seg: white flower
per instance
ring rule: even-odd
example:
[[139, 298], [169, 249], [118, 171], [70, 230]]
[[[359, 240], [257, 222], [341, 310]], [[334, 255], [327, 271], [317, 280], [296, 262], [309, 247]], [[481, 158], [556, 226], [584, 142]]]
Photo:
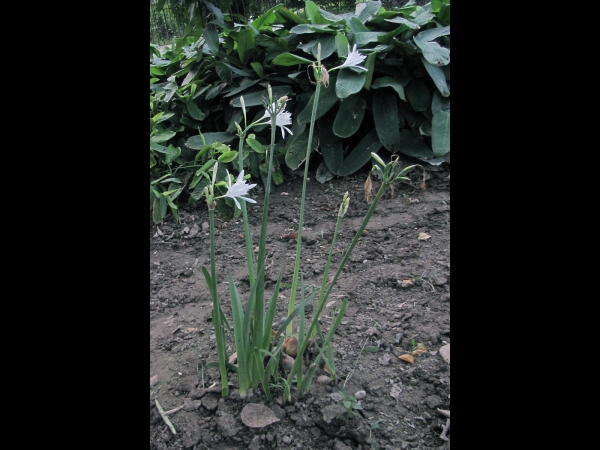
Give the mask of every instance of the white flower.
[[[285, 125], [292, 125], [291, 112], [281, 109], [281, 111], [277, 114], [276, 119], [276, 126], [280, 127], [282, 132], [282, 138], [285, 139], [285, 130], [291, 135], [293, 135], [292, 131]], [[270, 118], [271, 110], [275, 111], [280, 107], [277, 102], [274, 102], [265, 112], [261, 119]], [[264, 124], [271, 123], [268, 122]]]
[[[336, 69], [347, 68], [352, 67], [363, 70], [367, 71], [369, 69], [359, 66], [366, 58], [366, 56], [361, 54], [358, 51], [355, 43], [351, 52], [348, 44], [348, 49], [349, 53], [344, 64], [335, 68]], [[330, 69], [333, 70], [335, 69]]]
[[227, 175], [227, 182], [228, 190], [225, 196], [233, 199], [237, 207], [241, 209], [238, 198], [245, 200], [251, 203], [256, 203], [256, 201], [250, 198], [244, 197], [250, 189], [254, 188], [258, 184], [246, 184], [244, 180], [244, 169], [239, 174], [236, 183], [232, 185], [230, 179], [228, 171], [226, 169]]

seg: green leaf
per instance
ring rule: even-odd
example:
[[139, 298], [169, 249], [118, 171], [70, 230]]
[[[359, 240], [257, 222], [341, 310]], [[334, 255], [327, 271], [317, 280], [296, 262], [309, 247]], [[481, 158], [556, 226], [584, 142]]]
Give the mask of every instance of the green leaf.
[[169, 139], [173, 138], [176, 134], [174, 131], [166, 130], [156, 134], [150, 138], [150, 142], [161, 143], [167, 142]]
[[438, 66], [431, 64], [422, 56], [422, 61], [427, 71], [434, 82], [440, 93], [445, 97], [450, 96], [450, 90], [447, 84], [446, 78], [443, 70]]
[[[307, 146], [308, 144], [309, 131], [306, 130], [295, 138], [288, 147], [285, 157], [285, 162], [288, 168], [295, 170], [299, 168], [306, 159]], [[318, 147], [318, 140], [313, 138], [313, 142], [311, 148], [311, 152]]]
[[388, 89], [380, 89], [373, 92], [372, 107], [373, 117], [379, 140], [384, 146], [388, 150], [393, 153], [400, 151], [400, 132], [398, 108], [396, 98], [392, 91]]
[[292, 66], [300, 64], [311, 64], [314, 62], [312, 61], [287, 52], [279, 55], [273, 60], [273, 64], [285, 66]]
[[259, 62], [251, 62], [250, 64], [251, 66], [255, 71], [259, 77], [264, 78], [265, 75], [263, 67], [261, 63]]
[[195, 130], [199, 127], [201, 126], [201, 122], [196, 120], [194, 120], [186, 116], [182, 116], [180, 119], [180, 123]]
[[277, 5], [269, 10], [252, 21], [251, 26], [259, 31], [263, 28], [271, 29], [271, 25], [275, 22], [277, 17], [274, 11], [277, 9]]
[[420, 25], [414, 21], [412, 20], [407, 19], [403, 17], [394, 17], [396, 18], [389, 19], [385, 19], [386, 22], [396, 23], [401, 24], [405, 26], [409, 29], [415, 30], [419, 30], [420, 29]]
[[368, 133], [350, 153], [339, 167], [337, 171], [339, 176], [347, 176], [357, 171], [361, 168], [368, 162], [371, 160], [371, 152], [376, 152], [383, 146], [377, 137], [377, 131], [374, 129]]
[[447, 30], [448, 35], [450, 27], [445, 27], [423, 31], [413, 38], [416, 45], [420, 48], [423, 53], [423, 57], [430, 63], [433, 65], [440, 66], [448, 65], [450, 61], [450, 49], [441, 46], [433, 40], [437, 37], [445, 35], [443, 30]]
[[181, 149], [178, 147], [174, 147], [173, 145], [169, 145], [165, 160], [167, 164], [169, 164], [176, 160], [181, 154]]
[[340, 138], [332, 145], [321, 145], [321, 152], [325, 163], [327, 167], [333, 175], [338, 175], [337, 171], [339, 166], [342, 164], [344, 151], [343, 152], [342, 142]]
[[335, 85], [335, 90], [338, 98], [343, 99], [348, 97], [353, 94], [360, 92], [364, 85], [366, 80], [366, 72], [357, 73], [347, 69], [340, 69]]
[[307, 16], [312, 24], [328, 24], [330, 21], [325, 20], [320, 13], [317, 5], [309, 0], [305, 2], [305, 11]]
[[337, 49], [338, 58], [347, 57], [348, 53], [349, 42], [344, 33], [338, 33], [335, 38], [336, 49]]
[[277, 9], [276, 15], [280, 16], [284, 19], [290, 22], [298, 24], [304, 24], [308, 23], [308, 21], [284, 7], [281, 7]]
[[407, 98], [410, 104], [414, 110], [420, 112], [425, 111], [430, 104], [431, 104], [432, 94], [424, 81], [417, 79], [413, 79], [407, 86], [406, 90]]
[[219, 51], [219, 37], [216, 31], [212, 28], [203, 28], [203, 34], [205, 38], [206, 45], [208, 49], [213, 56], [217, 55]]
[[199, 121], [203, 121], [206, 117], [206, 114], [201, 111], [196, 104], [192, 101], [188, 101], [186, 104], [187, 109], [189, 113], [192, 118]]
[[[331, 85], [336, 83], [336, 79], [332, 76], [330, 79], [330, 85], [327, 87], [323, 86], [320, 88], [320, 92], [315, 119], [317, 120], [330, 110], [339, 100], [336, 94], [336, 89]], [[314, 102], [316, 90], [311, 96], [305, 108], [298, 115], [296, 119], [298, 123], [309, 123], [311, 120], [312, 110]]]
[[[242, 64], [246, 64], [255, 51], [255, 45], [254, 30], [250, 28], [246, 28], [241, 30], [237, 34], [237, 39], [234, 37], [237, 43], [238, 54], [242, 63]], [[231, 32], [230, 35], [234, 35]]]
[[219, 156], [218, 161], [222, 163], [228, 163], [232, 161], [237, 157], [238, 153], [237, 151], [226, 151]]
[[446, 36], [450, 35], [450, 26], [445, 26], [447, 27], [442, 27], [425, 30], [416, 35], [413, 40], [417, 41], [418, 40], [424, 42], [432, 41], [439, 37]]
[[215, 16], [215, 22], [223, 28], [225, 27], [224, 19], [222, 11], [220, 9], [210, 2], [204, 0], [204, 3], [211, 13], [212, 12]]
[[316, 44], [312, 47], [312, 53], [316, 60], [318, 51], [318, 44], [321, 43], [321, 61], [328, 57], [333, 53], [336, 48], [336, 44], [335, 42], [336, 38], [332, 35], [322, 35], [318, 37]]
[[403, 154], [425, 160], [433, 158], [435, 156], [432, 150], [424, 143], [422, 139], [415, 135], [411, 130], [405, 128], [400, 131], [401, 146], [400, 150]]
[[338, 137], [347, 138], [355, 134], [362, 122], [366, 109], [366, 101], [358, 95], [352, 95], [341, 102], [333, 126], [333, 131]]
[[153, 119], [155, 120], [155, 123], [160, 123], [172, 117], [176, 113], [171, 112], [168, 112], [164, 113], [160, 113], [156, 115]]
[[246, 143], [256, 152], [260, 154], [266, 153], [264, 147], [260, 142], [256, 140], [251, 138], [246, 138]]
[[348, 19], [347, 21], [347, 25], [353, 33], [365, 32], [369, 32], [370, 31], [356, 16], [352, 16], [349, 21]]
[[437, 156], [443, 156], [450, 151], [450, 112], [441, 111], [433, 116], [432, 125], [432, 133], [431, 137], [432, 141], [432, 147], [433, 153]]
[[431, 111], [434, 116], [440, 111], [450, 112], [450, 98], [442, 97], [439, 92], [435, 91], [433, 97], [431, 107]]
[[[202, 133], [206, 141], [206, 146], [217, 142], [223, 143], [227, 143], [233, 140], [236, 136], [232, 134], [224, 132], [214, 132], [210, 133]], [[187, 147], [193, 150], [201, 150], [205, 146], [202, 142], [201, 136], [192, 136], [184, 143]]]
[[391, 87], [397, 92], [399, 96], [402, 100], [406, 101], [404, 89], [402, 85], [398, 82], [392, 78], [388, 76], [383, 77], [379, 78], [373, 82], [372, 87], [373, 89], [377, 89], [385, 87]]
[[357, 46], [361, 47], [372, 42], [378, 42], [378, 38], [385, 36], [388, 33], [382, 32], [375, 32], [370, 31], [366, 32], [354, 32], [354, 39]]
[[365, 4], [366, 5], [363, 9], [358, 15], [358, 19], [364, 24], [365, 23], [378, 13], [381, 8], [381, 1], [370, 1]]
[[323, 33], [335, 33], [336, 31], [335, 29], [331, 28], [329, 24], [301, 24], [297, 25], [290, 30], [290, 33], [295, 34], [302, 34]]
[[372, 80], [374, 73], [375, 64], [375, 60], [377, 56], [376, 52], [369, 54], [365, 62], [364, 66], [367, 70], [366, 75], [364, 86], [365, 89], [370, 90]]

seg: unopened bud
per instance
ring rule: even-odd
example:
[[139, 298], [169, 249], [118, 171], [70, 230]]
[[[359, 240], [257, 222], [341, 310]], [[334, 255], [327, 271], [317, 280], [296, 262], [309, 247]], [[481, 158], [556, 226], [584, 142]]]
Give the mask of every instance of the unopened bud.
[[341, 202], [338, 214], [338, 217], [343, 217], [346, 213], [349, 206], [349, 195], [348, 191], [346, 191], [343, 198], [342, 202]]

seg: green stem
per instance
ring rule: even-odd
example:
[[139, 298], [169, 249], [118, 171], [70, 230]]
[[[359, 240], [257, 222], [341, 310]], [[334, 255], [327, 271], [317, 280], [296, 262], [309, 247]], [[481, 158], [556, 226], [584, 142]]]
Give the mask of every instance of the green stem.
[[227, 355], [225, 345], [225, 338], [224, 331], [221, 319], [221, 310], [218, 297], [216, 271], [214, 232], [214, 209], [209, 208], [210, 242], [211, 280], [211, 291], [213, 302], [213, 313], [212, 313], [215, 330], [215, 335], [217, 346], [219, 365], [222, 383], [222, 397], [227, 397], [229, 393], [227, 370], [226, 364], [227, 360]]
[[[321, 302], [318, 306], [310, 326], [306, 335], [310, 336], [315, 329], [317, 323], [326, 301], [350, 256], [354, 248], [358, 242], [372, 215], [375, 210], [377, 204], [389, 183], [382, 183], [377, 193], [352, 242], [341, 262]], [[288, 376], [288, 384], [291, 384], [294, 376], [301, 369], [302, 359], [299, 355], [303, 355], [306, 350], [308, 343], [308, 339], [306, 339], [301, 347], [298, 351], [298, 356]], [[285, 400], [290, 401], [291, 397], [289, 390], [285, 390], [284, 393]]]
[[[246, 256], [248, 267], [248, 272], [250, 288], [251, 290], [255, 282], [254, 269], [254, 261], [252, 245], [252, 237], [250, 232], [248, 218], [246, 201], [242, 199], [239, 199], [243, 216], [244, 231], [246, 248]], [[240, 138], [238, 153], [238, 161], [239, 171], [243, 170], [243, 146], [246, 134], [245, 130]]]
[[[288, 316], [291, 315], [295, 307], [295, 302], [297, 291], [299, 270], [301, 257], [303, 222], [305, 201], [309, 164], [311, 150], [313, 137], [315, 120], [320, 92], [321, 82], [317, 81], [312, 111], [306, 155], [305, 162], [305, 168], [304, 172], [302, 193], [298, 226], [298, 234], [293, 278], [288, 309]], [[287, 336], [292, 335], [293, 331], [293, 321], [289, 323], [286, 332]]]

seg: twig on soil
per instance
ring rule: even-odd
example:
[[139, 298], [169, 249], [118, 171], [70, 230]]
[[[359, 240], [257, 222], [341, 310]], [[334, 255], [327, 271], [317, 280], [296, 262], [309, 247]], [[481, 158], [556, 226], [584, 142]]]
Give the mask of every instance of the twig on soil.
[[175, 429], [173, 425], [162, 408], [160, 404], [157, 399], [155, 399], [155, 403], [158, 410], [161, 416], [174, 435], [176, 435], [177, 434]]
[[445, 441], [449, 441], [449, 439], [446, 435], [450, 427], [450, 411], [446, 410], [443, 410], [438, 408], [437, 411], [443, 416], [447, 418], [447, 421], [444, 427], [440, 436], [441, 439]]
[[445, 426], [444, 427], [440, 436], [441, 439], [445, 441], [449, 441], [449, 439], [446, 435], [450, 427], [450, 418], [448, 418]]
[[164, 412], [165, 415], [169, 415], [179, 411], [180, 410], [185, 406], [183, 405], [182, 405], [178, 407], [168, 411]]

